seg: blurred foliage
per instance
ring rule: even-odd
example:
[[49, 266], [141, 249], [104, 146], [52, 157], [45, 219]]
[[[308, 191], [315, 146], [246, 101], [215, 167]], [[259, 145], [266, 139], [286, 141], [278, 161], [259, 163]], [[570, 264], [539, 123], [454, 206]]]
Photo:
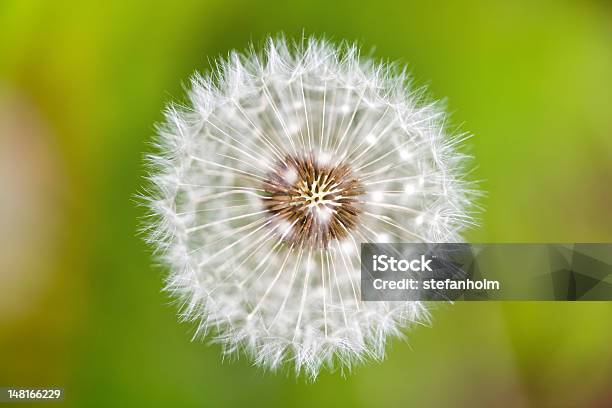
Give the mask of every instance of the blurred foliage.
[[[477, 242], [567, 242], [612, 241], [612, 5], [604, 1], [345, 1], [276, 2], [223, 0], [102, 2], [4, 0], [0, 5], [0, 107], [7, 109], [19, 101], [34, 115], [46, 126], [45, 148], [55, 168], [48, 183], [55, 191], [43, 217], [57, 219], [61, 226], [47, 240], [54, 253], [38, 270], [46, 277], [44, 289], [21, 298], [21, 314], [0, 313], [0, 386], [65, 386], [67, 406], [301, 406], [305, 407], [444, 406], [612, 406], [612, 303], [461, 303], [433, 310], [433, 327], [419, 327], [408, 333], [409, 342], [394, 341], [385, 363], [362, 365], [344, 379], [339, 373], [325, 374], [313, 385], [288, 375], [264, 373], [244, 360], [223, 363], [218, 347], [190, 341], [193, 326], [176, 323], [176, 308], [161, 291], [163, 269], [152, 267], [149, 251], [137, 236], [138, 220], [144, 213], [133, 198], [142, 184], [142, 158], [166, 103], [184, 98], [182, 85], [195, 70], [209, 71], [213, 58], [282, 31], [297, 39], [304, 33], [325, 34], [331, 38], [357, 40], [377, 57], [408, 63], [418, 83], [428, 84], [433, 97], [446, 97], [455, 125], [475, 133], [469, 144], [476, 168], [473, 175], [484, 188], [482, 227], [469, 232], [468, 239]], [[23, 130], [15, 120], [0, 139], [22, 138]], [[34, 159], [17, 162], [11, 177], [17, 177]], [[19, 273], [17, 269], [1, 272], [0, 279]]]

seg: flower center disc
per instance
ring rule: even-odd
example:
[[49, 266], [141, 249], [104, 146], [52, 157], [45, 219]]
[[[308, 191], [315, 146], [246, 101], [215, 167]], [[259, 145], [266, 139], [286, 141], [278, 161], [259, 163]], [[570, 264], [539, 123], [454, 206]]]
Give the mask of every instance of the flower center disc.
[[318, 249], [327, 248], [331, 240], [345, 238], [356, 225], [360, 213], [359, 196], [364, 192], [362, 184], [347, 164], [330, 164], [325, 161], [319, 160], [311, 153], [302, 157], [286, 156], [284, 160], [275, 163], [272, 171], [269, 172], [263, 185], [265, 196], [261, 201], [270, 214], [273, 226], [280, 228], [283, 238], [295, 244]]

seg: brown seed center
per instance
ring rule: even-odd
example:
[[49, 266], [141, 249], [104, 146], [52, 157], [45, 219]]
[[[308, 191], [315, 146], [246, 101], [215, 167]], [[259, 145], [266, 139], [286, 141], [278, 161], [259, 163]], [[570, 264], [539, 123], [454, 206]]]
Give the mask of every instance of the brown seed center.
[[359, 197], [364, 192], [362, 184], [348, 165], [344, 163], [331, 164], [317, 159], [315, 155], [311, 153], [300, 157], [289, 155], [273, 165], [273, 170], [269, 172], [263, 185], [266, 194], [262, 201], [264, 206], [271, 215], [272, 225], [280, 230], [286, 240], [299, 245], [304, 245], [317, 249], [327, 248], [331, 240], [345, 238], [357, 224], [357, 220], [361, 211]]

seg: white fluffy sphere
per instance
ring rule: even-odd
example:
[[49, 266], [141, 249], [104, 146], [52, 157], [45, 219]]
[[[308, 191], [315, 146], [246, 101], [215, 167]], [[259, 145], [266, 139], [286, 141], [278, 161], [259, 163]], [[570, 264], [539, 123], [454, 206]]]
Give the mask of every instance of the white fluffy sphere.
[[198, 322], [197, 334], [207, 334], [224, 345], [228, 354], [245, 351], [257, 364], [275, 369], [285, 363], [315, 379], [322, 366], [347, 368], [368, 358], [383, 359], [387, 338], [400, 335], [404, 326], [427, 320], [427, 313], [421, 302], [363, 302], [360, 298], [359, 244], [365, 242], [458, 242], [463, 228], [472, 221], [468, 211], [470, 192], [462, 178], [464, 157], [455, 147], [464, 137], [446, 135], [442, 110], [424, 100], [422, 90], [412, 89], [405, 73], [360, 56], [358, 47], [349, 44], [337, 47], [323, 40], [307, 39], [294, 45], [281, 39], [269, 40], [264, 52], [231, 53], [228, 59], [219, 62], [215, 75], [194, 77], [189, 95], [190, 107], [168, 107], [165, 124], [159, 128], [159, 152], [151, 157], [153, 190], [147, 197], [155, 222], [149, 225], [149, 237], [170, 269], [166, 287], [180, 300], [182, 317]]

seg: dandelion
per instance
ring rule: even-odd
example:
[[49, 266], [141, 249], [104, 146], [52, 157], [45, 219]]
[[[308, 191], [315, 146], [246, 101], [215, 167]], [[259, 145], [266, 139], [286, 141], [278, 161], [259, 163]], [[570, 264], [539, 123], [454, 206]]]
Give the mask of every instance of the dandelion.
[[215, 75], [193, 77], [187, 107], [169, 106], [165, 124], [159, 128], [159, 154], [151, 155], [153, 191], [147, 197], [155, 222], [149, 226], [149, 238], [170, 270], [166, 286], [180, 301], [182, 319], [197, 322], [196, 336], [208, 336], [223, 345], [227, 356], [246, 352], [257, 365], [273, 369], [286, 365], [314, 380], [323, 367], [347, 369], [368, 359], [383, 360], [387, 339], [401, 335], [405, 327], [428, 321], [427, 311], [421, 302], [363, 302], [360, 298], [359, 244], [366, 242], [459, 242], [462, 229], [472, 222], [468, 211], [471, 194], [462, 172], [465, 157], [456, 150], [464, 135], [447, 136], [444, 114], [435, 103], [427, 103], [422, 89], [413, 89], [406, 72], [361, 56], [356, 45], [335, 46], [325, 40], [307, 39], [295, 44], [281, 39], [270, 39], [263, 52], [232, 53], [218, 64]]

